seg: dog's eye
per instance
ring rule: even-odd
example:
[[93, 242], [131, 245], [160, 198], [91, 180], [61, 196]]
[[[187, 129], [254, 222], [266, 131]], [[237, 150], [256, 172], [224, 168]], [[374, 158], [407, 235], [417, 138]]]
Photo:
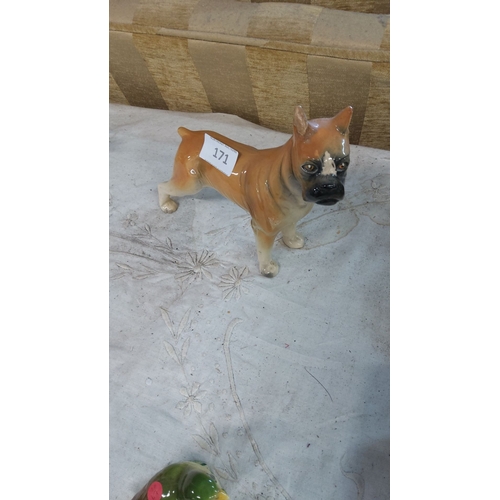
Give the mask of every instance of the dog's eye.
[[303, 165], [302, 164], [302, 169], [306, 172], [310, 174], [311, 174], [315, 173], [318, 169], [319, 168], [315, 165], [311, 163], [307, 163]]
[[348, 162], [341, 162], [340, 164], [336, 166], [336, 169], [340, 171], [346, 170], [348, 166]]

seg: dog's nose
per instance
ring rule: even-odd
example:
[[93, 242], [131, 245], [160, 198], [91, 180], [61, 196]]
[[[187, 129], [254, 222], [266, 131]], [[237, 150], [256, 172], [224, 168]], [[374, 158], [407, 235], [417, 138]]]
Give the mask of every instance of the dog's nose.
[[313, 188], [312, 191], [312, 195], [315, 196], [323, 196], [327, 194], [332, 192], [339, 191], [342, 185], [338, 182], [332, 181], [334, 182], [326, 183], [322, 184]]

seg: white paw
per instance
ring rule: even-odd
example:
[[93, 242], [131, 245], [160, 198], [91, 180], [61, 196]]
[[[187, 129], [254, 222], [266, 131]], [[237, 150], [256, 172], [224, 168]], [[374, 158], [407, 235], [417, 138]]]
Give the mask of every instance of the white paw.
[[304, 237], [298, 233], [297, 233], [292, 237], [287, 237], [283, 236], [283, 241], [287, 247], [294, 249], [299, 249], [304, 247], [305, 241]]
[[161, 210], [166, 213], [172, 213], [176, 211], [178, 207], [178, 203], [176, 201], [169, 199], [171, 200], [166, 201], [162, 206], [161, 204]]
[[278, 274], [279, 270], [279, 265], [275, 262], [274, 261], [270, 261], [270, 262], [260, 266], [260, 271], [263, 276], [271, 278], [276, 276]]

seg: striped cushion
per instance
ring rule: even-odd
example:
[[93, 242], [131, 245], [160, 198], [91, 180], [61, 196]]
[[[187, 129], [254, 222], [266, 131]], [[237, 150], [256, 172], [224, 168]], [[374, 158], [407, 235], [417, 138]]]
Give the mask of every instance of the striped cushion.
[[[345, 10], [359, 12], [385, 14], [389, 14], [390, 10], [390, 0], [287, 0], [287, 3], [298, 3], [303, 4], [316, 5], [333, 9]], [[285, 0], [239, 0], [242, 1], [249, 1], [257, 3], [266, 2], [282, 2]]]
[[301, 3], [250, 2], [230, 0], [110, 0], [110, 100], [138, 106], [181, 111], [230, 113], [272, 129], [291, 133], [294, 106], [301, 104], [310, 118], [332, 116], [345, 106], [352, 105], [355, 111], [350, 129], [351, 143], [389, 150], [389, 16], [339, 10]]

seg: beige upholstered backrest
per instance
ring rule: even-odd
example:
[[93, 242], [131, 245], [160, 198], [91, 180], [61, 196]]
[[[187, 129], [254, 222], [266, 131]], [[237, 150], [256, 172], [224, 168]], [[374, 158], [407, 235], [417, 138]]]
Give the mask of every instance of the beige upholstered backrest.
[[[389, 15], [337, 10], [343, 6], [341, 0], [331, 0], [291, 3], [224, 0], [110, 0], [110, 100], [138, 106], [181, 111], [229, 113], [276, 130], [291, 133], [294, 107], [300, 103], [310, 118], [333, 116], [349, 104], [355, 110], [349, 133], [352, 143], [389, 150]], [[383, 2], [362, 2], [370, 8], [385, 9]], [[328, 4], [336, 5], [337, 9], [327, 8]]]

